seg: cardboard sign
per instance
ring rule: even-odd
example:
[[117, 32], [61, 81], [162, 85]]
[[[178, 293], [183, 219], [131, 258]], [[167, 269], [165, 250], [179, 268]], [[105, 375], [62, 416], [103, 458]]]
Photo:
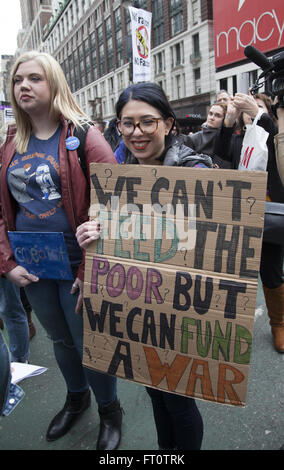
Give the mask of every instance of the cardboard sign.
[[88, 367], [169, 392], [225, 404], [245, 405], [252, 340], [264, 217], [266, 186], [266, 173], [260, 172], [133, 165], [118, 165], [96, 164], [91, 166], [91, 219], [99, 215], [104, 228], [101, 239], [91, 244], [86, 253], [86, 265], [84, 291], [84, 346], [83, 363]]
[[62, 232], [46, 232], [42, 233], [36, 232], [8, 232], [9, 239], [11, 244], [16, 262], [30, 273], [35, 275], [43, 279], [49, 279], [72, 280], [73, 278], [67, 251], [63, 234]]

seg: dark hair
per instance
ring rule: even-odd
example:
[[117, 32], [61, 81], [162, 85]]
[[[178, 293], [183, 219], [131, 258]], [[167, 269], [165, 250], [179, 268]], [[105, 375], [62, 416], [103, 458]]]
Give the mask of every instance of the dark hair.
[[264, 93], [258, 93], [254, 95], [255, 100], [256, 99], [260, 99], [265, 105], [268, 111], [268, 114], [270, 117], [274, 122], [275, 123], [277, 123], [277, 121], [273, 113], [272, 108], [273, 101], [272, 101], [271, 97]]
[[175, 126], [176, 117], [174, 112], [163, 89], [155, 83], [147, 82], [144, 82], [132, 85], [125, 89], [121, 94], [116, 104], [116, 114], [118, 119], [120, 119], [123, 107], [127, 104], [128, 101], [133, 100], [142, 101], [152, 106], [158, 110], [163, 118], [166, 119], [170, 117], [174, 118], [173, 127]]
[[121, 139], [116, 128], [116, 118], [113, 118], [109, 123], [109, 124], [103, 135], [112, 148], [113, 152], [115, 151], [119, 144]]

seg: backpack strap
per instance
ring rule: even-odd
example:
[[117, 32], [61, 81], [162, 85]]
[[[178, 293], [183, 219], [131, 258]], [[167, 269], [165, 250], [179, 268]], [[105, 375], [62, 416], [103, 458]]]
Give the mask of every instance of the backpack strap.
[[80, 165], [83, 172], [87, 180], [88, 180], [88, 176], [86, 164], [85, 153], [85, 145], [87, 133], [90, 126], [94, 124], [90, 121], [89, 124], [83, 124], [83, 129], [79, 127], [79, 128], [74, 127], [74, 130], [73, 135], [79, 139], [80, 143], [78, 148], [77, 149], [77, 153]]

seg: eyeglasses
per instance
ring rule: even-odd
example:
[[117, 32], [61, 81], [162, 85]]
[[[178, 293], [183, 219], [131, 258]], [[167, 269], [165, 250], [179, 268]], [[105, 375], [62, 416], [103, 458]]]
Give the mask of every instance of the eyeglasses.
[[157, 131], [158, 125], [159, 120], [163, 120], [163, 118], [162, 117], [158, 118], [152, 117], [151, 118], [143, 119], [135, 124], [135, 123], [129, 120], [124, 119], [126, 120], [118, 121], [117, 124], [117, 128], [121, 135], [126, 136], [126, 137], [132, 135], [135, 130], [137, 126], [143, 134], [151, 135], [155, 133]]

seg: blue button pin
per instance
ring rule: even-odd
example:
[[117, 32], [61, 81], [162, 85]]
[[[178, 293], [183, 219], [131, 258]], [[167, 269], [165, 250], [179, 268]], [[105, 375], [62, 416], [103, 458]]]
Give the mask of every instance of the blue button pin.
[[67, 150], [75, 150], [79, 147], [80, 143], [80, 141], [77, 137], [73, 136], [71, 136], [66, 139], [66, 146]]

